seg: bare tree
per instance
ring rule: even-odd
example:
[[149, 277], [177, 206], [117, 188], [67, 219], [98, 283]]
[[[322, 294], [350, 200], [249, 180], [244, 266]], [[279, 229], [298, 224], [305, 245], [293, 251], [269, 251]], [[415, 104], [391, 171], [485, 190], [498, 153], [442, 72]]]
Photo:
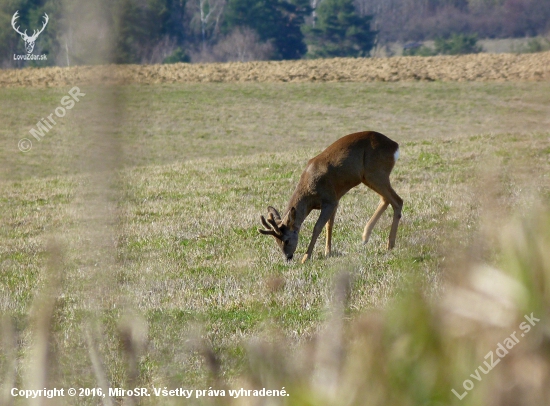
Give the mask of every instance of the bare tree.
[[231, 61], [245, 62], [259, 60], [267, 60], [271, 58], [274, 52], [274, 46], [269, 42], [261, 42], [257, 33], [253, 30], [247, 27], [243, 28], [238, 27], [212, 47], [206, 46], [196, 53], [191, 53], [192, 62], [233, 62]]
[[148, 50], [149, 52], [141, 56], [141, 63], [148, 64], [158, 64], [163, 62], [168, 56], [172, 55], [174, 51], [178, 48], [175, 39], [171, 38], [168, 36], [164, 36], [159, 42], [154, 44], [154, 47]]
[[315, 27], [316, 16], [316, 9], [322, 0], [310, 0], [310, 4], [312, 11], [312, 26]]
[[191, 21], [192, 26], [198, 24], [200, 28], [201, 42], [203, 47], [205, 47], [207, 41], [211, 36], [216, 35], [219, 31], [219, 26], [226, 4], [226, 0], [194, 0], [188, 3], [194, 16]]
[[378, 32], [378, 37], [377, 41], [378, 45], [383, 45], [389, 42], [410, 39], [402, 37], [408, 35], [408, 30], [412, 21], [417, 21], [423, 17], [428, 9], [432, 4], [431, 0], [355, 0], [355, 5], [360, 15], [374, 15], [372, 24], [373, 28]]
[[245, 27], [236, 29], [213, 49], [220, 59], [227, 61], [238, 61], [243, 62], [255, 60], [268, 60], [273, 55], [274, 49], [273, 45], [268, 42], [261, 42], [259, 36], [254, 30]]

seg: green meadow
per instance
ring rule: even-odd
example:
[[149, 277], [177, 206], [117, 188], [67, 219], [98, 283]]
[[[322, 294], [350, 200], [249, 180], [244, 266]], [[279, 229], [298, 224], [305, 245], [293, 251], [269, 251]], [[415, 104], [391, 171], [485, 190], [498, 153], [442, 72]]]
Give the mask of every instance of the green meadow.
[[[439, 302], [455, 272], [478, 262], [500, 268], [507, 258], [498, 241], [508, 221], [548, 204], [550, 196], [550, 82], [499, 83], [404, 82], [397, 83], [248, 84], [194, 84], [80, 88], [86, 95], [38, 141], [28, 133], [38, 121], [54, 112], [70, 88], [5, 88], [0, 99], [0, 193], [0, 309], [3, 337], [0, 349], [0, 367], [4, 402], [27, 403], [6, 395], [7, 387], [100, 387], [235, 388], [267, 385], [286, 386], [292, 395], [274, 404], [327, 404], [307, 393], [304, 375], [294, 370], [290, 359], [277, 373], [253, 363], [261, 354], [279, 351], [297, 360], [332, 319], [339, 275], [349, 275], [348, 291], [341, 313], [342, 326], [351, 325], [372, 312], [383, 312], [415, 291], [427, 302]], [[376, 208], [379, 196], [362, 185], [342, 197], [335, 223], [332, 257], [323, 257], [324, 233], [319, 239], [311, 262], [285, 262], [272, 239], [256, 232], [268, 204], [283, 210], [308, 159], [345, 134], [365, 130], [376, 130], [400, 143], [400, 156], [391, 177], [393, 187], [405, 202], [395, 250], [385, 250], [392, 214], [391, 207], [380, 220], [367, 246], [360, 244], [363, 227]], [[231, 399], [131, 398], [117, 397], [114, 404], [230, 404]], [[458, 398], [433, 389], [392, 404], [455, 404]], [[302, 228], [296, 259], [305, 252], [318, 211], [312, 213]], [[57, 404], [107, 404], [104, 398], [60, 398]], [[419, 383], [387, 379], [387, 388], [414, 388]], [[33, 143], [30, 151], [20, 152], [17, 142], [26, 137]], [[396, 325], [406, 325], [406, 317], [396, 310]], [[478, 397], [474, 394], [459, 404], [476, 404]], [[430, 380], [414, 370], [411, 363], [408, 375]], [[371, 404], [391, 404], [381, 395]], [[470, 372], [468, 365], [460, 367], [466, 378]], [[455, 375], [440, 386], [450, 387]]]

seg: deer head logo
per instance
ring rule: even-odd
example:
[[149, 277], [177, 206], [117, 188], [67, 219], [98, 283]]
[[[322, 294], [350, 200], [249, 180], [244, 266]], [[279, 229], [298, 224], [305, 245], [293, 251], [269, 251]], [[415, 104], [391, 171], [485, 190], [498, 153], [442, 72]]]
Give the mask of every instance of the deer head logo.
[[45, 13], [43, 17], [44, 19], [43, 26], [39, 31], [35, 30], [34, 31], [32, 36], [29, 36], [26, 34], [27, 30], [23, 32], [20, 31], [18, 25], [16, 28], [16, 21], [19, 17], [17, 10], [13, 16], [11, 21], [13, 29], [19, 34], [20, 34], [24, 41], [25, 41], [25, 45], [27, 54], [29, 54], [33, 51], [36, 39], [45, 28], [49, 20], [49, 16]]

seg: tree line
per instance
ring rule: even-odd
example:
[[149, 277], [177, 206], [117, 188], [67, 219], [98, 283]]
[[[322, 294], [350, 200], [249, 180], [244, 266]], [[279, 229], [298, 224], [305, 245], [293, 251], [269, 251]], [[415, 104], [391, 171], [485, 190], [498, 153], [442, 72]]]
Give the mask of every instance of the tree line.
[[458, 33], [475, 34], [485, 37], [513, 37], [545, 34], [550, 28], [550, 0], [98, 0], [91, 2], [84, 0], [6, 0], [0, 7], [0, 63], [2, 67], [23, 67], [39, 63], [13, 60], [13, 54], [25, 52], [24, 43], [11, 26], [12, 15], [19, 9], [17, 24], [31, 32], [42, 25], [44, 12], [50, 16], [47, 28], [41, 33], [34, 52], [47, 55], [47, 61], [38, 64], [59, 66], [106, 63], [154, 63], [274, 60], [348, 56], [355, 57], [368, 56], [373, 48], [397, 41], [415, 41], [453, 36]]
[[466, 35], [476, 35], [481, 38], [507, 38], [530, 37], [541, 35], [546, 35], [550, 33], [550, 0], [355, 0], [359, 14], [370, 14], [374, 16], [373, 26], [378, 32], [378, 41], [382, 44], [398, 41], [417, 41], [440, 38], [448, 38], [453, 35], [461, 34]]

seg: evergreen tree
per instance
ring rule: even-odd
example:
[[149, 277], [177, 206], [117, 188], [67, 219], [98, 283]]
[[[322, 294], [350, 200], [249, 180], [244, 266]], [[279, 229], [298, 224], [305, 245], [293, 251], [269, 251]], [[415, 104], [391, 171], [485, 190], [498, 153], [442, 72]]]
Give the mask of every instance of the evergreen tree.
[[297, 59], [304, 55], [307, 49], [304, 41], [304, 37], [300, 28], [308, 11], [302, 0], [292, 2], [280, 0], [230, 0], [227, 5], [224, 28], [227, 33], [237, 27], [248, 27], [257, 32], [261, 41], [266, 42], [271, 41], [276, 51], [276, 59]]
[[131, 0], [118, 0], [120, 9], [119, 14], [115, 59], [116, 63], [138, 63], [146, 61], [151, 58], [151, 55], [163, 40], [172, 40], [177, 45], [182, 45], [184, 38], [183, 18], [185, 2], [180, 0], [148, 0], [144, 2], [135, 2]]
[[348, 56], [357, 57], [363, 57], [368, 55], [374, 44], [376, 32], [370, 29], [371, 16], [362, 17], [357, 13], [353, 4], [353, 0], [323, 0], [317, 8], [315, 26], [312, 27], [308, 26], [303, 29], [306, 35], [306, 41], [310, 47], [308, 56], [313, 58], [336, 57], [344, 57]]
[[472, 35], [462, 34], [452, 34], [447, 40], [440, 37], [435, 39], [435, 54], [453, 55], [466, 54], [478, 53], [482, 51], [482, 48], [477, 43], [477, 35], [473, 34]]

